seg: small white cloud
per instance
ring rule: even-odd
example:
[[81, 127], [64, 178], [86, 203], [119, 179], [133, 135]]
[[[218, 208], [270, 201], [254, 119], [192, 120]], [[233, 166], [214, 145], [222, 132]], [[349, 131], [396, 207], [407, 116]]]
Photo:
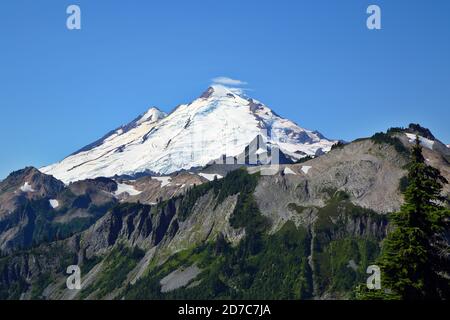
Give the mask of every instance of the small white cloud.
[[240, 86], [247, 85], [247, 82], [227, 77], [217, 77], [211, 80], [214, 84], [218, 84], [228, 86]]
[[233, 94], [240, 95], [244, 95], [246, 90], [247, 89], [237, 88], [228, 88]]

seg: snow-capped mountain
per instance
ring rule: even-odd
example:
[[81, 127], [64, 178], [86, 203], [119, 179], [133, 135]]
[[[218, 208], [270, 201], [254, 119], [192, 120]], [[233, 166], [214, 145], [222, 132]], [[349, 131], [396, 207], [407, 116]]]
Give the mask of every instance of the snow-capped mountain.
[[102, 176], [109, 177], [120, 175], [132, 175], [144, 172], [167, 174], [183, 169], [204, 166], [213, 160], [225, 157], [240, 155], [256, 137], [262, 136], [268, 144], [277, 145], [284, 154], [295, 160], [303, 157], [329, 151], [335, 142], [327, 139], [317, 132], [304, 129], [291, 121], [280, 117], [263, 104], [244, 95], [242, 91], [220, 85], [213, 85], [192, 103], [180, 105], [168, 115], [153, 107], [129, 124], [112, 131], [102, 138], [78, 151], [58, 163], [39, 169], [44, 173], [51, 175], [67, 183], [73, 181]]

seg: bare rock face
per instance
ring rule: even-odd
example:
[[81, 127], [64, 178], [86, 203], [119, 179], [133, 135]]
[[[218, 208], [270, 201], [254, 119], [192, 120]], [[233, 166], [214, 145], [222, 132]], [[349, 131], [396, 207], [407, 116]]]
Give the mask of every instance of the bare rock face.
[[21, 204], [26, 200], [33, 200], [47, 197], [48, 198], [54, 197], [64, 188], [64, 184], [51, 176], [43, 174], [35, 168], [29, 167], [12, 173], [4, 180], [0, 182], [0, 218], [15, 210], [17, 206]]
[[193, 265], [183, 270], [176, 270], [161, 280], [160, 285], [161, 283], [161, 292], [169, 292], [182, 287], [186, 286], [189, 282], [197, 277], [202, 271], [195, 265]]
[[0, 183], [0, 252], [8, 252], [14, 248], [26, 246], [31, 244], [32, 240], [29, 235], [33, 226], [35, 217], [31, 209], [28, 205], [31, 201], [37, 201], [41, 199], [49, 199], [54, 197], [64, 189], [64, 184], [50, 176], [42, 174], [35, 168], [30, 167], [11, 173], [7, 178]]
[[[304, 207], [323, 207], [327, 200], [331, 198], [336, 191], [344, 191], [349, 194], [352, 202], [362, 207], [371, 209], [380, 213], [387, 213], [397, 210], [401, 204], [401, 194], [399, 188], [399, 181], [407, 173], [402, 167], [407, 163], [407, 159], [396, 152], [390, 145], [378, 145], [369, 140], [365, 140], [350, 144], [340, 149], [332, 150], [330, 153], [303, 163], [283, 167], [280, 173], [274, 176], [265, 176], [261, 178], [255, 194], [260, 210], [274, 221], [275, 228], [279, 228], [285, 221], [295, 219], [296, 215], [288, 208], [289, 203]], [[289, 168], [290, 174], [283, 174], [283, 168]]]
[[29, 167], [13, 173], [0, 183], [0, 252], [4, 254], [9, 253], [41, 243], [67, 237], [72, 233], [85, 229], [108, 210], [117, 200], [109, 191], [115, 187], [115, 182], [108, 179], [98, 179], [79, 182], [66, 186], [60, 181], [33, 168]]
[[[77, 298], [77, 295], [60, 289], [54, 283], [63, 283], [63, 268], [68, 263], [84, 265], [93, 260], [95, 265], [85, 277], [93, 284], [105, 271], [104, 262], [108, 254], [120, 244], [130, 248], [138, 248], [145, 253], [126, 276], [126, 280], [105, 297], [110, 298], [120, 297], [120, 290], [130, 283], [134, 283], [156, 266], [161, 266], [176, 253], [201, 246], [220, 237], [236, 247], [246, 235], [245, 228], [235, 229], [230, 222], [239, 202], [239, 197], [246, 189], [248, 185], [236, 185], [236, 181], [223, 178], [227, 183], [220, 185], [217, 180], [211, 181], [200, 175], [187, 172], [181, 172], [169, 177], [145, 177], [135, 180], [123, 180], [98, 179], [75, 182], [61, 189], [40, 186], [30, 178], [30, 187], [45, 191], [47, 195], [57, 198], [61, 206], [69, 208], [65, 213], [61, 212], [59, 217], [67, 217], [69, 222], [76, 213], [88, 212], [89, 205], [94, 204], [98, 207], [110, 203], [114, 204], [87, 229], [65, 239], [41, 244], [36, 250], [23, 252], [0, 265], [0, 285], [14, 283], [25, 278], [26, 284], [22, 290], [26, 299], [32, 290], [28, 287], [46, 274], [51, 273], [56, 279], [45, 291], [47, 298]], [[400, 180], [406, 175], [406, 166], [409, 161], [407, 153], [399, 152], [394, 145], [387, 143], [378, 143], [372, 139], [362, 139], [332, 150], [325, 155], [297, 164], [281, 165], [278, 173], [271, 176], [258, 176], [252, 196], [261, 214], [269, 219], [271, 224], [269, 233], [275, 234], [290, 221], [307, 233], [311, 248], [308, 257], [317, 298], [332, 297], [332, 292], [320, 293], [317, 288], [321, 278], [320, 257], [324, 258], [332, 243], [350, 239], [372, 239], [375, 248], [390, 229], [385, 214], [398, 210], [402, 203]], [[185, 286], [189, 281], [200, 277], [198, 269], [186, 265], [186, 269], [174, 269], [160, 280], [165, 293]], [[450, 180], [449, 167], [444, 154], [435, 148], [424, 148], [424, 155], [428, 163], [438, 168], [445, 177]], [[1, 185], [2, 195], [25, 184], [22, 178], [15, 183], [4, 181]], [[409, 138], [401, 132], [398, 137], [406, 149], [412, 145]], [[11, 231], [0, 233], [1, 237], [11, 237], [21, 239]], [[18, 220], [26, 225], [31, 216], [24, 216]], [[358, 268], [356, 261], [350, 259], [349, 264], [352, 269]], [[229, 192], [219, 201], [221, 188]], [[261, 167], [251, 167], [248, 172], [257, 172]], [[210, 175], [216, 172], [217, 167], [210, 167]], [[26, 191], [23, 200], [30, 201], [27, 197], [31, 191]], [[93, 292], [91, 298], [102, 298]], [[443, 191], [450, 194], [447, 186]]]
[[209, 240], [214, 240], [218, 234], [224, 234], [227, 239], [232, 242], [239, 241], [244, 234], [242, 230], [235, 230], [229, 224], [229, 219], [236, 205], [237, 195], [228, 197], [218, 205], [214, 193], [211, 191], [198, 199], [192, 209], [192, 214], [186, 218], [180, 217], [180, 209], [182, 198], [166, 201], [165, 203], [151, 206], [149, 205], [124, 203], [113, 209], [82, 234], [81, 240], [82, 244], [81, 249], [87, 258], [106, 252], [118, 242], [126, 242], [130, 247], [137, 246], [146, 250], [158, 250], [158, 259], [162, 261], [174, 253], [202, 243]]
[[208, 181], [207, 179], [196, 174], [184, 171], [168, 176], [154, 177], [147, 176], [131, 181], [124, 180], [123, 183], [135, 189], [131, 193], [125, 192], [121, 194], [116, 193], [122, 202], [137, 202], [150, 205], [181, 195], [188, 189], [193, 187], [193, 186], [202, 184]]

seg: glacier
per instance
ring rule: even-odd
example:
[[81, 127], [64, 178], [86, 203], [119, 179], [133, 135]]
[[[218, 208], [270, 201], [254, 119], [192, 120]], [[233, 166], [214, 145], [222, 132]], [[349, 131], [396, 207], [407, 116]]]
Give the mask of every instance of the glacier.
[[110, 177], [143, 173], [167, 175], [183, 169], [188, 170], [195, 167], [202, 167], [223, 156], [235, 156], [241, 154], [250, 143], [258, 136], [262, 136], [268, 144], [277, 145], [281, 151], [295, 161], [308, 155], [316, 155], [328, 152], [336, 141], [329, 140], [316, 131], [305, 130], [290, 120], [281, 117], [264, 104], [247, 96], [240, 90], [215, 84], [191, 103], [179, 105], [170, 114], [166, 114], [155, 107], [153, 107], [130, 123], [110, 132], [101, 139], [85, 147], [57, 163], [41, 168], [41, 172], [51, 175], [67, 184], [79, 180], [100, 177]]

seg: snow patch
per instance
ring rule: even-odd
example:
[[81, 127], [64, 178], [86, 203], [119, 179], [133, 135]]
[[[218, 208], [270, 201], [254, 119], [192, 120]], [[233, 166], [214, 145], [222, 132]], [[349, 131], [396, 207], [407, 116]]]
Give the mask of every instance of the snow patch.
[[25, 182], [23, 186], [20, 188], [22, 192], [35, 192], [35, 191], [32, 187], [28, 182]]
[[301, 170], [306, 174], [308, 174], [309, 170], [313, 167], [311, 166], [302, 166]]
[[139, 195], [142, 191], [137, 190], [131, 185], [122, 183], [118, 183], [117, 186], [117, 190], [113, 193], [117, 196], [123, 193], [127, 193], [131, 196]]
[[143, 123], [148, 121], [151, 122], [156, 122], [162, 119], [167, 116], [165, 113], [154, 107], [152, 107], [138, 120], [137, 124], [139, 125]]
[[[418, 136], [419, 138], [420, 143], [422, 146], [427, 148], [431, 150], [433, 149], [433, 144], [434, 146], [435, 141], [428, 139], [422, 136]], [[416, 135], [414, 134], [409, 133], [405, 133], [408, 138], [410, 143], [414, 143], [416, 139]]]
[[218, 174], [213, 174], [199, 173], [199, 176], [203, 177], [212, 182], [217, 175], [217, 179], [221, 179], [224, 177]]
[[161, 182], [161, 187], [165, 187], [166, 185], [170, 184], [171, 180], [171, 177], [153, 177], [151, 178], [157, 180]]
[[55, 209], [58, 207], [59, 207], [59, 201], [55, 199], [50, 199], [49, 202], [50, 206]]
[[295, 175], [298, 173], [296, 173], [291, 169], [287, 167], [286, 167], [283, 172], [285, 175], [292, 174], [290, 175]]
[[258, 155], [267, 153], [267, 150], [263, 149], [264, 148], [260, 148], [254, 153]]

